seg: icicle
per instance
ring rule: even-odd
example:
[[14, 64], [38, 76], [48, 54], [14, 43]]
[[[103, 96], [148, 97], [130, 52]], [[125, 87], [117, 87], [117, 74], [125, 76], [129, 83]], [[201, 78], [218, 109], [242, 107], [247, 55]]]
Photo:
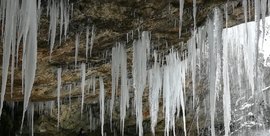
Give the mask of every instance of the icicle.
[[66, 4], [66, 6], [64, 12], [64, 36], [66, 41], [67, 35], [68, 27], [70, 19], [70, 17], [69, 13], [70, 15], [68, 2], [64, 4]]
[[82, 63], [81, 66], [81, 91], [82, 95], [81, 102], [81, 117], [82, 119], [82, 115], [84, 106], [84, 102], [85, 88], [85, 82], [86, 70], [85, 63]]
[[90, 57], [92, 55], [92, 51], [94, 43], [95, 35], [96, 29], [94, 25], [92, 27], [91, 37], [90, 46]]
[[196, 33], [196, 24], [197, 26], [196, 21], [196, 15], [197, 11], [196, 4], [196, 0], [193, 0], [193, 17], [194, 23], [193, 21], [194, 29], [194, 33]]
[[56, 4], [56, 1], [52, 1], [52, 6], [50, 8], [50, 25], [49, 30], [50, 46], [50, 61], [51, 59], [51, 54], [52, 54], [55, 42], [56, 32], [57, 24], [58, 16], [58, 12], [59, 14], [58, 8]]
[[199, 118], [200, 106], [198, 106], [196, 112], [196, 123], [197, 131], [197, 135], [200, 136], [200, 131], [199, 122]]
[[79, 45], [80, 43], [79, 34], [76, 34], [75, 47], [75, 70], [77, 68], [77, 64], [78, 52]]
[[256, 56], [255, 54], [255, 81], [252, 83], [250, 84], [253, 84], [252, 89], [252, 95], [254, 95], [254, 92], [258, 84], [257, 82], [258, 80], [257, 81], [258, 77], [258, 64], [259, 48], [259, 43], [260, 27], [260, 17], [261, 13], [260, 15], [261, 11], [260, 13], [261, 5], [261, 0], [257, 0], [253, 1], [255, 2], [255, 17], [256, 27], [255, 31], [256, 35], [256, 39], [255, 39], [256, 41], [255, 46], [256, 46], [255, 50], [256, 48], [255, 52]]
[[120, 45], [121, 67], [120, 65], [121, 69], [121, 91], [120, 108], [120, 113], [121, 127], [122, 131], [121, 132], [123, 136], [124, 134], [124, 125], [126, 114], [126, 108], [128, 107], [129, 103], [129, 92], [127, 80], [128, 73], [127, 72], [127, 56], [126, 51], [123, 46]]
[[86, 46], [85, 44], [86, 48], [86, 62], [88, 62], [88, 55], [89, 45], [88, 47], [89, 43], [89, 28], [87, 25], [86, 32]]
[[96, 86], [95, 88], [96, 82], [96, 77], [93, 77], [92, 83], [94, 84], [92, 84], [93, 90], [93, 94], [95, 94], [95, 92]]
[[[16, 22], [17, 18], [16, 14], [18, 9], [18, 1], [14, 0], [9, 0], [11, 1], [6, 1], [2, 4], [7, 4], [2, 6], [6, 7], [2, 10], [6, 10], [5, 11], [2, 16], [6, 18], [2, 20], [2, 22], [4, 25], [4, 31], [3, 48], [2, 75], [2, 79], [1, 96], [0, 115], [1, 117], [3, 105], [6, 89], [7, 79], [8, 75], [8, 71], [10, 59], [11, 45], [12, 47], [12, 61], [13, 61], [14, 61], [13, 57], [14, 53], [13, 54], [14, 50], [16, 33]], [[14, 71], [14, 67], [13, 62], [12, 62], [12, 71]]]
[[220, 52], [221, 44], [220, 46], [222, 35], [222, 15], [220, 9], [216, 8], [214, 10], [214, 22], [213, 22], [210, 20], [209, 19], [208, 26], [208, 38], [210, 51], [210, 72], [209, 76], [210, 88], [210, 107], [211, 127], [211, 135], [214, 136], [215, 136], [215, 129], [214, 125], [215, 117], [215, 108], [216, 98], [218, 95], [220, 88], [221, 67], [221, 59]]
[[28, 117], [28, 124], [30, 129], [28, 130], [31, 130], [31, 136], [34, 136], [34, 104], [32, 103], [29, 104]]
[[21, 130], [22, 130], [25, 113], [27, 109], [33, 86], [35, 77], [36, 70], [37, 56], [37, 10], [36, 5], [37, 7], [36, 0], [26, 0], [28, 1], [24, 1], [26, 5], [27, 5], [30, 7], [26, 7], [25, 12], [27, 18], [29, 22], [27, 23], [25, 27], [28, 27], [27, 33], [23, 36], [26, 37], [27, 41], [26, 39], [27, 46], [23, 46], [25, 47], [25, 54], [23, 54], [25, 59], [23, 59], [25, 65], [25, 69], [22, 69], [24, 72], [25, 73], [23, 78], [25, 79], [24, 84], [25, 82], [24, 89], [25, 93], [24, 94], [24, 102], [23, 115], [22, 119]]
[[196, 93], [195, 91], [196, 87], [195, 89], [196, 85], [196, 50], [197, 52], [196, 47], [196, 41], [195, 37], [196, 39], [195, 35], [197, 34], [194, 33], [190, 40], [189, 40], [187, 44], [188, 44], [189, 59], [192, 71], [191, 70], [192, 76], [192, 86], [193, 90], [192, 88], [193, 96], [193, 110], [195, 107]]
[[183, 16], [184, 12], [183, 14], [184, 4], [184, 0], [179, 0], [179, 39], [181, 36], [182, 27], [183, 21]]
[[153, 68], [149, 70], [149, 79], [148, 77], [149, 85], [149, 100], [150, 108], [151, 124], [151, 130], [154, 136], [155, 132], [155, 127], [157, 123], [159, 107], [159, 94], [161, 93], [162, 83], [162, 77], [161, 72], [160, 65], [157, 61], [157, 54], [158, 53], [154, 52], [154, 64]]
[[118, 91], [118, 83], [120, 71], [120, 67], [121, 61], [119, 58], [121, 58], [120, 54], [120, 50], [121, 50], [120, 44], [117, 44], [117, 46], [113, 48], [112, 49], [112, 66], [111, 70], [112, 80], [112, 89], [111, 93], [110, 110], [110, 120], [111, 130], [112, 128], [112, 114], [114, 105], [115, 97], [115, 93], [117, 89]]
[[141, 40], [139, 40], [133, 43], [133, 78], [134, 82], [133, 85], [135, 89], [135, 98], [134, 98], [136, 110], [136, 123], [138, 127], [139, 125], [139, 136], [142, 136], [143, 134], [143, 128], [142, 123], [143, 119], [142, 108], [143, 110], [142, 100], [143, 94], [146, 84], [147, 72], [146, 67], [147, 69], [147, 46], [149, 42], [150, 44], [149, 33], [145, 31], [142, 33], [142, 37]]
[[[263, 31], [262, 35], [262, 39], [264, 39], [265, 35], [265, 28], [266, 24], [265, 26], [265, 20], [267, 9], [267, 1], [269, 0], [261, 0], [261, 8], [262, 22], [262, 27]], [[264, 40], [261, 41], [264, 42]], [[263, 43], [262, 44], [263, 46]]]
[[103, 79], [102, 77], [99, 77], [100, 87], [99, 101], [100, 105], [100, 115], [101, 129], [101, 135], [103, 136], [104, 134], [104, 129], [103, 131], [104, 123], [104, 109], [105, 111], [104, 106], [105, 93]]
[[228, 63], [229, 58], [228, 53], [229, 46], [227, 36], [228, 35], [227, 28], [227, 4], [225, 9], [226, 23], [226, 29], [223, 41], [223, 75], [223, 93], [224, 91], [223, 98], [223, 104], [224, 120], [225, 136], [228, 136], [230, 131], [231, 112], [230, 90], [229, 77], [229, 67]]
[[69, 88], [69, 111], [71, 108], [71, 93], [72, 87], [70, 83]]
[[60, 121], [60, 100], [61, 92], [60, 94], [61, 88], [61, 77], [62, 69], [60, 68], [58, 68], [57, 73], [57, 112], [58, 110], [57, 115], [57, 128], [59, 131]]
[[63, 26], [64, 20], [64, 4], [63, 0], [61, 0], [60, 3], [60, 35], [59, 33], [60, 40], [59, 45], [61, 45], [62, 35]]

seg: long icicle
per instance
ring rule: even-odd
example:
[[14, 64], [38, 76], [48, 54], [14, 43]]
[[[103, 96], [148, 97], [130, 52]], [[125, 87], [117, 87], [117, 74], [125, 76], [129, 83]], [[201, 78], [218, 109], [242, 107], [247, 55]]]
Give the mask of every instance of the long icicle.
[[84, 105], [85, 89], [85, 83], [86, 69], [85, 63], [82, 63], [81, 66], [81, 91], [82, 95], [81, 98], [82, 96], [81, 101], [81, 119], [82, 117], [82, 116]]
[[223, 98], [223, 104], [224, 120], [225, 136], [228, 136], [230, 131], [231, 111], [231, 102], [230, 91], [229, 76], [228, 59], [229, 59], [228, 55], [228, 51], [229, 47], [227, 36], [228, 35], [227, 28], [228, 13], [227, 8], [228, 8], [226, 3], [225, 11], [226, 25], [225, 35], [222, 37], [224, 37], [223, 42], [223, 93], [224, 91]]
[[184, 0], [179, 0], [179, 39], [181, 36], [182, 29], [183, 19], [183, 14], [184, 4]]
[[61, 89], [61, 77], [62, 69], [60, 68], [58, 68], [57, 73], [57, 128], [59, 131], [60, 121], [60, 101], [61, 91], [60, 93]]
[[13, 41], [14, 43], [13, 37], [16, 37], [16, 34], [14, 33], [14, 29], [16, 29], [16, 14], [17, 10], [16, 5], [19, 4], [16, 0], [11, 0], [4, 3], [7, 5], [2, 5], [5, 7], [6, 11], [5, 10], [6, 15], [5, 16], [4, 31], [4, 36], [3, 49], [2, 74], [2, 79], [1, 96], [0, 115], [1, 117], [3, 105], [6, 89], [7, 80], [8, 74], [9, 65], [11, 48], [12, 44], [14, 44]]
[[104, 85], [103, 78], [101, 77], [99, 77], [100, 87], [99, 101], [100, 105], [100, 115], [101, 129], [101, 135], [103, 136], [104, 134], [104, 112], [105, 114], [104, 109], [105, 111], [104, 107], [104, 103], [105, 95]]
[[121, 60], [121, 91], [120, 108], [120, 115], [121, 127], [122, 131], [121, 132], [123, 136], [124, 134], [124, 125], [126, 114], [126, 110], [129, 105], [129, 92], [127, 80], [127, 56], [126, 51], [123, 46], [123, 45], [121, 46], [120, 44], [121, 50], [120, 48]]
[[30, 6], [25, 10], [27, 10], [26, 14], [29, 22], [28, 27], [29, 29], [27, 34], [23, 36], [26, 37], [27, 37], [27, 45], [29, 46], [23, 46], [27, 49], [25, 49], [26, 54], [23, 55], [25, 55], [25, 59], [23, 60], [25, 65], [25, 72], [24, 77], [25, 81], [24, 90], [25, 91], [24, 96], [24, 104], [22, 121], [21, 128], [21, 132], [22, 130], [24, 117], [27, 109], [30, 97], [34, 82], [36, 70], [37, 58], [37, 7], [36, 0], [26, 0], [26, 5]]

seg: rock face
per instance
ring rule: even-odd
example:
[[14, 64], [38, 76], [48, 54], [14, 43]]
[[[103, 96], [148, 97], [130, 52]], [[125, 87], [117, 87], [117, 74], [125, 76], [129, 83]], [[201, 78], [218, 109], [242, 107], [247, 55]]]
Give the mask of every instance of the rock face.
[[[179, 42], [185, 42], [190, 36], [193, 28], [192, 5], [192, 0], [186, 0], [184, 8], [182, 36], [179, 40], [179, 1], [173, 0], [109, 0], [70, 0], [70, 8], [73, 7], [67, 38], [60, 43], [59, 25], [57, 25], [57, 31], [55, 44], [50, 61], [48, 36], [49, 24], [49, 18], [46, 14], [47, 0], [42, 1], [42, 5], [43, 10], [41, 18], [38, 39], [38, 56], [37, 71], [30, 101], [36, 103], [56, 100], [57, 72], [57, 68], [61, 67], [63, 69], [62, 76], [62, 84], [61, 97], [62, 103], [60, 121], [60, 129], [57, 131], [57, 108], [54, 108], [46, 114], [39, 114], [35, 111], [35, 133], [38, 135], [77, 135], [82, 128], [88, 135], [100, 135], [98, 94], [99, 90], [98, 82], [96, 82], [96, 94], [91, 93], [92, 89], [85, 95], [85, 107], [83, 115], [80, 114], [80, 68], [75, 66], [75, 35], [80, 34], [80, 40], [78, 54], [78, 66], [82, 63], [86, 63], [87, 67], [86, 80], [93, 77], [104, 76], [106, 95], [106, 100], [105, 105], [109, 110], [109, 101], [111, 93], [111, 49], [115, 46], [117, 42], [126, 42], [128, 54], [128, 66], [129, 78], [131, 78], [132, 54], [132, 44], [134, 39], [138, 39], [138, 37], [142, 31], [151, 31], [151, 36], [152, 48], [158, 49], [159, 53], [166, 54], [171, 47], [177, 48], [180, 52], [187, 50], [187, 46], [180, 46]], [[20, 49], [19, 67], [15, 68], [15, 76], [13, 97], [11, 99], [10, 88], [10, 82], [8, 82], [7, 88], [7, 92], [5, 97], [6, 105], [0, 124], [1, 132], [12, 135], [18, 132], [21, 115], [23, 96], [21, 92], [21, 65], [22, 49]], [[213, 7], [218, 7], [223, 10], [226, 0], [197, 0], [197, 22], [196, 26], [200, 26], [204, 24], [207, 17], [211, 16]], [[229, 20], [228, 23], [231, 26], [244, 22], [242, 6], [240, 0], [228, 1]], [[119, 111], [119, 97], [117, 97], [113, 114], [113, 132], [110, 131], [109, 113], [106, 109], [105, 126], [105, 132], [109, 135], [120, 135]], [[136, 135], [136, 120], [131, 106], [127, 114], [125, 130], [125, 135]], [[86, 59], [85, 47], [86, 41], [86, 28], [89, 27], [91, 31], [93, 25], [95, 29], [94, 34], [92, 54]], [[145, 135], [151, 135], [148, 106], [148, 101], [145, 97], [144, 104], [144, 129]], [[187, 119], [188, 133], [191, 135], [196, 135], [196, 127], [194, 123], [194, 111], [187, 112]], [[160, 111], [156, 131], [156, 135], [163, 135], [164, 131], [164, 122], [162, 113]], [[191, 88], [191, 78], [187, 78], [187, 92], [186, 96], [187, 100], [186, 106], [189, 107], [192, 95]], [[204, 81], [199, 81], [198, 86], [199, 96], [204, 98], [207, 90]], [[183, 135], [183, 126], [180, 118], [177, 122], [177, 135]], [[72, 85], [71, 102], [71, 106], [69, 106], [69, 85]], [[222, 126], [222, 119], [219, 120], [217, 126]], [[89, 118], [96, 120], [95, 123], [90, 123]], [[28, 134], [28, 128], [25, 128], [23, 132]], [[12, 104], [15, 110], [9, 110]], [[90, 128], [90, 124], [94, 124], [98, 125]], [[205, 122], [199, 122], [201, 126]], [[90, 117], [90, 107], [92, 112]], [[252, 17], [254, 12], [251, 12]], [[146, 97], [148, 92], [146, 91]]]

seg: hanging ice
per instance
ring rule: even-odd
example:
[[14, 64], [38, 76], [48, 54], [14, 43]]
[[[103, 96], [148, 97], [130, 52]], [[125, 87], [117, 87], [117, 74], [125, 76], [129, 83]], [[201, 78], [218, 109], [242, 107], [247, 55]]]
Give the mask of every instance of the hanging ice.
[[[176, 135], [175, 132], [175, 122], [176, 124], [175, 115], [179, 115], [179, 112], [182, 111], [183, 116], [183, 120], [184, 132], [186, 136], [185, 114], [185, 110], [184, 97], [183, 90], [185, 82], [184, 83], [185, 77], [184, 79], [185, 74], [183, 73], [185, 70], [185, 62], [181, 62], [179, 57], [177, 53], [172, 50], [171, 49], [171, 53], [167, 56], [166, 57], [166, 65], [164, 66], [163, 79], [163, 99], [165, 124], [164, 135], [169, 136], [170, 130], [171, 129], [173, 130], [173, 134]], [[179, 108], [182, 107], [181, 109]]]
[[126, 113], [126, 110], [129, 106], [129, 92], [127, 80], [128, 73], [127, 72], [127, 56], [126, 51], [123, 46], [120, 45], [120, 51], [121, 65], [120, 63], [121, 71], [121, 91], [120, 108], [120, 115], [121, 127], [122, 131], [121, 132], [123, 136], [124, 134], [124, 129]]
[[29, 105], [29, 110], [27, 112], [27, 116], [28, 124], [30, 129], [28, 130], [31, 130], [31, 136], [34, 136], [34, 105], [35, 104], [31, 103]]
[[228, 63], [229, 57], [228, 55], [229, 47], [228, 48], [229, 45], [227, 37], [228, 33], [227, 28], [227, 18], [228, 20], [227, 13], [227, 4], [226, 6], [225, 12], [226, 20], [226, 27], [225, 34], [223, 34], [223, 68], [223, 93], [224, 91], [223, 98], [223, 104], [224, 120], [225, 136], [229, 136], [228, 135], [230, 131], [231, 112], [231, 100], [230, 93], [229, 76], [229, 67]]
[[92, 51], [94, 43], [95, 35], [96, 29], [94, 25], [92, 27], [91, 37], [90, 46], [90, 57], [92, 55]]
[[155, 127], [157, 123], [159, 107], [159, 96], [161, 92], [162, 86], [162, 72], [160, 66], [160, 65], [157, 61], [157, 54], [158, 53], [154, 52], [154, 64], [153, 68], [149, 70], [149, 79], [148, 77], [149, 84], [149, 98], [150, 110], [151, 122], [151, 130], [154, 135], [155, 133]]
[[112, 128], [112, 116], [114, 104], [115, 98], [115, 93], [118, 89], [118, 82], [119, 78], [120, 70], [121, 59], [118, 58], [121, 58], [121, 54], [120, 51], [121, 53], [121, 48], [119, 44], [117, 44], [117, 46], [113, 48], [112, 49], [112, 66], [111, 68], [112, 82], [111, 99], [110, 104], [110, 123]]
[[143, 134], [143, 128], [142, 123], [143, 119], [142, 108], [143, 110], [142, 100], [143, 94], [146, 84], [147, 72], [146, 67], [147, 69], [147, 44], [150, 43], [149, 34], [148, 32], [144, 31], [142, 34], [141, 39], [138, 40], [133, 43], [133, 86], [135, 89], [135, 96], [134, 101], [136, 109], [136, 123], [138, 128], [139, 126], [139, 136], [142, 136]]
[[63, 30], [64, 16], [64, 9], [65, 11], [64, 6], [64, 1], [62, 0], [60, 2], [60, 31], [59, 38], [60, 36], [59, 42], [60, 40], [59, 45], [61, 45], [62, 35]]
[[81, 66], [81, 91], [82, 95], [81, 102], [81, 118], [82, 116], [84, 105], [85, 90], [85, 83], [86, 69], [85, 63], [82, 63]]
[[220, 71], [221, 65], [220, 46], [222, 35], [222, 15], [220, 9], [216, 8], [214, 10], [214, 16], [213, 23], [212, 20], [210, 20], [208, 22], [208, 37], [209, 45], [210, 51], [209, 49], [210, 55], [210, 72], [209, 76], [210, 88], [210, 107], [211, 127], [211, 135], [214, 136], [215, 136], [215, 129], [214, 125], [215, 117], [215, 109], [216, 97], [220, 89], [220, 78], [221, 74]]
[[75, 47], [75, 70], [77, 68], [77, 64], [78, 52], [79, 45], [80, 43], [79, 34], [76, 34]]
[[[12, 48], [12, 76], [13, 76], [14, 68], [14, 52], [16, 41], [16, 29], [17, 13], [19, 2], [15, 0], [11, 0], [9, 1], [5, 1], [5, 3], [2, 2], [4, 7], [5, 12], [3, 13], [6, 18], [1, 22], [4, 22], [4, 31], [3, 48], [3, 52], [2, 71], [2, 79], [1, 96], [0, 115], [1, 117], [3, 105], [6, 89], [7, 79], [8, 75], [8, 71], [10, 59], [11, 46]], [[13, 77], [12, 78], [13, 81]]]
[[105, 93], [103, 79], [102, 77], [99, 77], [100, 87], [99, 99], [100, 107], [100, 115], [101, 129], [101, 135], [103, 136], [104, 134], [104, 129], [103, 131], [104, 127], [103, 129], [104, 125], [104, 113], [105, 113], [104, 109], [105, 111], [104, 106]]
[[71, 95], [72, 85], [70, 83], [69, 88], [69, 109], [71, 109]]
[[88, 61], [88, 57], [89, 43], [89, 28], [87, 25], [86, 32], [86, 46], [85, 44], [86, 48], [86, 63]]
[[24, 90], [25, 91], [24, 96], [24, 104], [22, 121], [21, 130], [22, 130], [25, 113], [27, 109], [30, 97], [34, 82], [36, 70], [37, 56], [37, 13], [36, 0], [27, 0], [22, 3], [26, 2], [25, 3], [25, 5], [27, 5], [30, 7], [26, 7], [25, 12], [26, 10], [25, 14], [28, 21], [25, 27], [28, 29], [25, 34], [24, 37], [28, 37], [26, 39], [27, 46], [24, 46], [25, 50], [25, 54], [23, 54], [23, 55], [25, 59], [23, 59], [25, 65], [25, 69], [23, 69], [21, 70], [25, 73], [23, 78], [25, 79]]
[[194, 32], [192, 36], [187, 43], [189, 55], [188, 57], [190, 62], [192, 78], [192, 84], [193, 100], [193, 108], [195, 108], [196, 93], [195, 91], [196, 87], [195, 89], [196, 85], [196, 56], [197, 58], [196, 53], [196, 39], [195, 35], [196, 35]]
[[52, 3], [52, 5], [50, 7], [50, 23], [49, 30], [50, 46], [50, 61], [51, 59], [51, 55], [54, 47], [56, 34], [57, 22], [59, 14], [58, 6], [56, 1], [53, 0]]
[[61, 77], [62, 69], [60, 68], [58, 68], [57, 73], [57, 127], [59, 130], [60, 122], [60, 100], [61, 92], [60, 94], [61, 88]]
[[183, 16], [184, 12], [183, 14], [184, 9], [183, 11], [184, 7], [184, 0], [179, 0], [179, 39], [181, 36], [182, 27], [183, 21]]

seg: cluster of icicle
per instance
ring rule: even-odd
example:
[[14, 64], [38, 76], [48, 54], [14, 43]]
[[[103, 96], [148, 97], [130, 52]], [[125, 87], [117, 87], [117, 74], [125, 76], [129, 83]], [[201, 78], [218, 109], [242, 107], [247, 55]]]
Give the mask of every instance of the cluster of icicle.
[[51, 54], [52, 54], [55, 43], [56, 32], [57, 30], [58, 20], [60, 20], [59, 26], [60, 30], [59, 37], [59, 45], [61, 45], [63, 30], [64, 27], [64, 34], [65, 40], [67, 37], [68, 26], [70, 21], [70, 16], [71, 8], [70, 10], [69, 0], [62, 0], [58, 1], [54, 0], [49, 0], [47, 3], [47, 16], [50, 15], [50, 23], [49, 27], [48, 40], [50, 43], [50, 60], [51, 58]]
[[[175, 51], [171, 50], [169, 55], [166, 56], [166, 64], [161, 65], [161, 56], [158, 60], [158, 54], [154, 51], [154, 64], [151, 69], [147, 70], [147, 63], [150, 56], [150, 33], [145, 31], [144, 31], [138, 40], [134, 41], [133, 46], [133, 69], [132, 67], [134, 94], [134, 102], [136, 119], [136, 123], [139, 129], [139, 136], [143, 135], [143, 102], [143, 96], [147, 83], [149, 84], [149, 96], [151, 123], [151, 129], [154, 135], [155, 131], [155, 127], [158, 121], [159, 101], [163, 89], [163, 101], [164, 105], [163, 110], [165, 118], [165, 135], [169, 135], [170, 130], [173, 129], [175, 135], [175, 115], [179, 116], [181, 110], [183, 117], [183, 124], [185, 124], [185, 112], [184, 95], [186, 66], [187, 61], [182, 61], [180, 57], [185, 57], [180, 55]], [[122, 134], [124, 134], [124, 121], [126, 113], [126, 109], [129, 105], [129, 89], [127, 83], [126, 51], [123, 44], [117, 44], [117, 46], [112, 49], [112, 89], [113, 87], [110, 108], [111, 117], [112, 115], [112, 110], [114, 105], [115, 95], [117, 89], [119, 77], [121, 72], [120, 112], [121, 118], [121, 124]], [[186, 128], [185, 131], [186, 134]]]
[[[215, 8], [213, 12], [213, 17], [208, 19], [204, 26], [197, 28], [194, 25], [194, 31], [191, 37], [187, 42], [188, 50], [188, 57], [179, 55], [176, 51], [171, 50], [169, 55], [166, 56], [166, 64], [162, 65], [158, 62], [158, 55], [154, 52], [154, 66], [149, 70], [147, 70], [147, 63], [150, 43], [149, 32], [143, 32], [139, 40], [134, 42], [133, 47], [133, 83], [135, 99], [134, 103], [136, 110], [136, 122], [139, 129], [139, 135], [143, 135], [143, 129], [142, 125], [143, 117], [143, 109], [142, 104], [143, 94], [147, 83], [145, 79], [148, 79], [149, 91], [149, 98], [151, 122], [151, 129], [154, 134], [157, 121], [159, 106], [159, 99], [163, 90], [163, 109], [165, 121], [165, 135], [169, 135], [171, 128], [175, 134], [175, 115], [179, 116], [179, 112], [182, 111], [184, 131], [186, 135], [185, 120], [185, 82], [187, 65], [189, 65], [192, 76], [193, 108], [196, 108], [197, 124], [197, 131], [199, 131], [199, 100], [196, 94], [196, 81], [200, 79], [202, 74], [208, 75], [209, 87], [209, 102], [207, 108], [209, 107], [211, 135], [215, 135], [216, 102], [223, 91], [223, 107], [225, 135], [231, 134], [230, 125], [232, 118], [231, 93], [237, 85], [241, 95], [248, 90], [251, 92], [246, 93], [246, 98], [252, 98], [256, 95], [255, 91], [261, 90], [261, 77], [258, 68], [258, 53], [260, 16], [262, 16], [262, 24], [265, 25], [266, 0], [253, 1], [255, 5], [255, 22], [247, 23], [249, 16], [248, 11], [252, 9], [250, 6], [252, 1], [243, 0], [243, 6], [246, 23], [232, 28], [227, 28], [228, 24], [228, 5], [224, 5], [224, 14], [219, 8]], [[120, 75], [121, 61], [117, 58], [124, 58], [121, 53], [122, 49], [118, 46], [113, 48], [112, 53], [112, 95], [110, 113], [112, 115], [116, 91], [118, 87], [118, 82]], [[127, 88], [124, 93], [121, 88], [121, 97], [120, 108], [126, 110], [126, 101], [122, 101], [122, 97], [127, 97], [125, 93], [129, 91]], [[223, 29], [223, 14], [226, 19], [226, 29]], [[184, 1], [180, 1], [180, 16]], [[238, 81], [232, 83], [230, 78], [235, 77]], [[196, 13], [193, 13], [194, 23], [196, 23]], [[196, 1], [194, 1], [194, 12], [196, 12]], [[263, 25], [263, 36], [266, 34]], [[180, 17], [180, 25], [182, 22]], [[129, 40], [127, 34], [127, 41]], [[121, 79], [121, 86], [123, 81]], [[240, 102], [243, 104], [246, 102]]]
[[[92, 27], [91, 34], [90, 43], [89, 42], [90, 31], [88, 25], [86, 28], [86, 39], [85, 46], [86, 62], [88, 62], [89, 55], [88, 55], [90, 52], [90, 58], [92, 54], [92, 50], [94, 43], [95, 36], [95, 32], [96, 30], [94, 24]], [[79, 53], [80, 39], [80, 34], [78, 33], [76, 34], [75, 43], [75, 68], [77, 68], [78, 57]], [[89, 43], [90, 45], [90, 47], [89, 47]], [[89, 48], [91, 49], [89, 51]]]
[[0, 116], [2, 112], [4, 98], [6, 90], [7, 79], [9, 66], [10, 62], [10, 55], [12, 56], [11, 59], [11, 98], [13, 91], [14, 76], [15, 58], [16, 55], [17, 59], [18, 64], [18, 55], [20, 43], [23, 42], [22, 46], [23, 51], [22, 56], [22, 91], [24, 94], [24, 101], [23, 112], [22, 125], [24, 119], [25, 113], [28, 107], [29, 100], [31, 93], [34, 81], [36, 69], [37, 53], [37, 39], [38, 21], [41, 1], [31, 0], [26, 0], [22, 2], [15, 0], [1, 0], [1, 14], [3, 42], [3, 53], [2, 76], [1, 99], [0, 112]]
[[118, 83], [120, 75], [121, 72], [121, 88], [120, 109], [121, 124], [122, 134], [124, 134], [124, 121], [126, 114], [126, 108], [130, 107], [129, 106], [129, 93], [127, 79], [127, 56], [125, 48], [123, 44], [121, 43], [117, 43], [116, 47], [113, 47], [112, 50], [112, 66], [111, 70], [112, 76], [112, 93], [110, 105], [110, 121], [112, 126], [112, 116], [115, 98], [115, 94], [117, 89], [118, 89]]
[[[242, 122], [241, 129], [251, 124], [256, 124], [255, 122], [249, 121], [249, 118], [245, 115], [255, 115], [256, 110], [250, 108], [244, 111], [243, 105], [247, 105], [252, 98], [261, 97], [262, 83], [261, 72], [258, 67], [260, 63], [258, 58], [259, 52], [259, 39], [265, 35], [265, 28], [266, 0], [258, 0], [253, 1], [249, 0], [244, 0], [242, 2], [245, 18], [245, 23], [228, 29], [228, 5], [224, 5], [224, 13], [218, 8], [214, 9], [213, 17], [208, 19], [205, 25], [195, 30], [192, 36], [187, 43], [189, 53], [188, 58], [191, 69], [192, 77], [193, 99], [193, 106], [198, 107], [196, 100], [196, 78], [201, 76], [196, 76], [196, 74], [202, 75], [204, 71], [208, 75], [209, 87], [209, 111], [211, 123], [211, 134], [212, 136], [216, 135], [215, 128], [216, 106], [216, 102], [219, 98], [222, 91], [223, 93], [223, 111], [225, 135], [233, 134], [231, 133], [230, 126], [232, 119], [232, 111], [241, 112], [238, 110], [236, 110], [238, 105], [242, 105], [241, 113], [233, 116], [237, 120]], [[251, 3], [255, 5], [255, 22], [248, 22], [250, 18]], [[241, 97], [235, 101], [232, 101], [231, 95], [232, 91], [236, 97]], [[225, 25], [227, 29], [223, 29], [223, 15], [225, 16], [226, 20]], [[259, 34], [260, 28], [260, 24], [262, 24], [262, 35]], [[232, 106], [231, 104], [237, 102], [236, 106]], [[260, 17], [262, 17], [262, 23], [260, 23]], [[231, 81], [232, 78], [237, 81]], [[205, 67], [206, 71], [201, 67]], [[242, 100], [244, 97], [246, 101]]]

